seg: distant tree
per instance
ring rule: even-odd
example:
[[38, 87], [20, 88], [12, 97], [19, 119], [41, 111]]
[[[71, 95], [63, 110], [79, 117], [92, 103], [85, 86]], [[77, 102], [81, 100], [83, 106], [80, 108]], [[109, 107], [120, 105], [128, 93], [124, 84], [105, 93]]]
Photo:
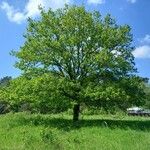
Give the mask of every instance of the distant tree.
[[2, 77], [4, 78], [0, 79], [0, 114], [6, 113], [9, 112], [9, 107], [7, 99], [8, 98], [7, 95], [8, 97], [7, 93], [7, 89], [10, 85], [10, 83], [12, 79], [13, 78], [9, 76], [5, 76], [7, 77]]
[[144, 90], [146, 94], [145, 105], [146, 108], [150, 109], [150, 84], [148, 82], [146, 83], [145, 84]]
[[142, 81], [147, 85], [149, 84], [149, 78], [146, 77], [144, 78], [141, 77]]
[[41, 76], [43, 74], [51, 74], [51, 78], [54, 79], [52, 84], [58, 93], [64, 97], [69, 98], [74, 103], [73, 114], [73, 120], [77, 121], [79, 117], [80, 105], [81, 103], [85, 103], [88, 105], [94, 105], [106, 108], [117, 106], [121, 107], [134, 104], [141, 105], [143, 101], [141, 98], [143, 93], [142, 89], [141, 80], [133, 74], [137, 71], [134, 67], [134, 59], [132, 52], [134, 49], [131, 44], [132, 40], [132, 35], [130, 32], [131, 28], [127, 25], [117, 25], [115, 20], [111, 18], [109, 14], [103, 19], [98, 11], [90, 12], [86, 11], [84, 7], [72, 6], [66, 6], [65, 8], [54, 11], [50, 10], [46, 12], [41, 8], [41, 18], [37, 20], [28, 19], [29, 22], [25, 36], [25, 44], [16, 52], [11, 53], [18, 58], [18, 62], [16, 63], [16, 67], [22, 70], [24, 75], [29, 79], [32, 79], [37, 76]]
[[0, 79], [0, 87], [5, 87], [9, 85], [11, 80], [13, 79], [11, 78], [13, 77], [8, 76], [4, 77]]

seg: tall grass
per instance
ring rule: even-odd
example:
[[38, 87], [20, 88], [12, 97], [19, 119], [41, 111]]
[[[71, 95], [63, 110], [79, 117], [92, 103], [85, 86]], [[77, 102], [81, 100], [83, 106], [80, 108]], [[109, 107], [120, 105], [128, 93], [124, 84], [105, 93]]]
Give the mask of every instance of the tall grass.
[[20, 113], [16, 114], [9, 114], [0, 116], [0, 150], [64, 150], [125, 150], [150, 150], [150, 118], [134, 117], [129, 117], [125, 116], [123, 117], [103, 115], [85, 116], [78, 122], [74, 124], [71, 119], [72, 116], [60, 114], [58, 115], [45, 115], [35, 114]]

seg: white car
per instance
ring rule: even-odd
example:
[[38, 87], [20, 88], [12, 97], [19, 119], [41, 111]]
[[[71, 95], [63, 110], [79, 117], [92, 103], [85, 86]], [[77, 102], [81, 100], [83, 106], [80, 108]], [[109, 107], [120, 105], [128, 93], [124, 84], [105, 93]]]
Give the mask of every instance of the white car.
[[128, 115], [137, 116], [150, 116], [150, 110], [144, 110], [143, 108], [137, 107], [131, 107], [133, 108], [128, 108], [127, 111]]

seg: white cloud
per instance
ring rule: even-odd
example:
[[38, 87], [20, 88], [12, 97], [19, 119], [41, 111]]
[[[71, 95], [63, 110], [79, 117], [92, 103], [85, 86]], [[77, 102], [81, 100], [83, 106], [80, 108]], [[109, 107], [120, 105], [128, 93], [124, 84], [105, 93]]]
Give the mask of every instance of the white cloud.
[[11, 6], [7, 3], [6, 2], [2, 2], [1, 9], [5, 10], [7, 16], [10, 21], [14, 22], [19, 23], [25, 19], [24, 13], [23, 15], [21, 12], [19, 12], [12, 7], [14, 6]]
[[138, 40], [140, 45], [133, 51], [133, 56], [134, 54], [135, 58], [150, 58], [150, 35], [148, 34], [146, 34], [144, 38], [141, 38]]
[[70, 0], [28, 0], [28, 2], [27, 2], [23, 11], [19, 11], [19, 10], [15, 8], [11, 5], [4, 1], [1, 3], [0, 8], [5, 11], [8, 18], [11, 22], [15, 22], [19, 24], [26, 20], [29, 17], [35, 17], [39, 15], [40, 13], [38, 7], [41, 6], [45, 8], [47, 10], [49, 8], [51, 8], [55, 10], [55, 9], [64, 7], [65, 4], [68, 4], [72, 1]]
[[140, 43], [143, 44], [150, 44], [150, 35], [148, 34], [146, 35], [145, 36], [145, 37], [141, 39], [140, 38]]
[[133, 52], [134, 57], [137, 58], [150, 58], [150, 46], [148, 45], [142, 45], [144, 46], [140, 46], [136, 48]]
[[88, 2], [87, 0], [88, 4], [101, 4], [105, 3], [105, 0], [88, 0]]
[[129, 2], [133, 4], [136, 3], [137, 0], [126, 0]]

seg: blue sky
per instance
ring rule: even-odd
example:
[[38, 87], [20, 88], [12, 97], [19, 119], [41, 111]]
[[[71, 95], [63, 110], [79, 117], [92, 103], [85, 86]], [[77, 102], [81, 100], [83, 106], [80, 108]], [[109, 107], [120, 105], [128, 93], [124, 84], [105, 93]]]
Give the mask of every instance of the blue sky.
[[0, 78], [7, 76], [11, 76], [15, 77], [20, 75], [20, 71], [12, 66], [15, 64], [16, 59], [9, 54], [11, 50], [19, 50], [19, 48], [24, 42], [23, 34], [25, 31], [27, 23], [26, 24], [26, 19], [29, 17], [35, 18], [40, 14], [37, 8], [39, 4], [47, 9], [50, 7], [55, 10], [56, 9], [64, 6], [65, 3], [71, 4], [75, 4], [79, 5], [84, 3], [88, 11], [89, 10], [99, 10], [104, 17], [108, 12], [116, 19], [118, 24], [127, 24], [132, 27], [132, 31], [134, 38], [133, 45], [135, 46], [135, 50], [133, 53], [135, 57], [136, 66], [138, 70], [140, 76], [150, 78], [150, 21], [149, 17], [150, 11], [150, 0], [0, 0]]

